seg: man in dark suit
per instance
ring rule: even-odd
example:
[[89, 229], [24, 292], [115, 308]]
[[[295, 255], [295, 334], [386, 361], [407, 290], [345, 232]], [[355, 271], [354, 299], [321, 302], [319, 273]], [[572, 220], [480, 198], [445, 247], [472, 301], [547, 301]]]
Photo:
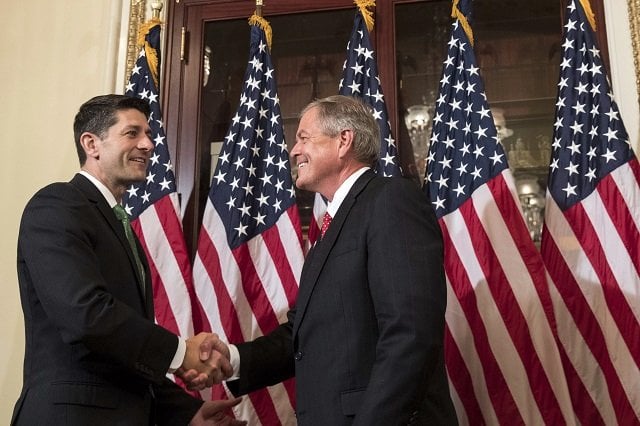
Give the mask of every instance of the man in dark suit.
[[24, 315], [26, 340], [23, 389], [15, 407], [11, 423], [17, 425], [185, 425], [244, 424], [225, 417], [223, 411], [239, 401], [204, 402], [190, 396], [166, 377], [167, 373], [190, 369], [200, 373], [200, 379], [219, 380], [231, 372], [229, 362], [219, 356], [204, 364], [199, 358], [199, 345], [205, 334], [184, 340], [155, 324], [150, 274], [143, 250], [135, 237], [129, 242], [125, 229], [113, 210], [129, 185], [144, 180], [153, 145], [147, 120], [150, 112], [146, 101], [119, 95], [107, 95], [93, 98], [81, 106], [74, 123], [75, 142], [82, 170], [69, 183], [54, 183], [40, 190], [29, 202], [24, 211], [19, 231], [17, 263], [21, 301]]
[[297, 187], [322, 194], [329, 201], [327, 209], [332, 218], [325, 234], [308, 253], [302, 272], [296, 307], [290, 311], [287, 322], [269, 334], [251, 342], [228, 346], [216, 339], [207, 339], [203, 344], [204, 353], [215, 349], [230, 357], [237, 377], [226, 383], [235, 394], [243, 394], [295, 375], [298, 425], [441, 425], [458, 423], [450, 396], [444, 363], [443, 344], [446, 291], [443, 266], [443, 248], [439, 226], [426, 198], [415, 184], [405, 179], [379, 177], [371, 169], [379, 157], [379, 130], [370, 110], [358, 100], [343, 96], [333, 96], [312, 103], [303, 110], [291, 155], [295, 157], [298, 166]]

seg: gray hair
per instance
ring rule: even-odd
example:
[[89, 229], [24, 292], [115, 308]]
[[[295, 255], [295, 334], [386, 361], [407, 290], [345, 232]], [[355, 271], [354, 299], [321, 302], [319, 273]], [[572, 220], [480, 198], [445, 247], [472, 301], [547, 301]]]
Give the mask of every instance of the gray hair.
[[312, 108], [317, 108], [320, 128], [324, 134], [330, 137], [336, 137], [342, 130], [351, 129], [354, 135], [354, 154], [357, 161], [374, 167], [379, 157], [380, 151], [380, 134], [379, 127], [373, 115], [371, 108], [358, 99], [349, 96], [336, 95], [316, 100], [307, 105], [300, 114], [301, 116]]

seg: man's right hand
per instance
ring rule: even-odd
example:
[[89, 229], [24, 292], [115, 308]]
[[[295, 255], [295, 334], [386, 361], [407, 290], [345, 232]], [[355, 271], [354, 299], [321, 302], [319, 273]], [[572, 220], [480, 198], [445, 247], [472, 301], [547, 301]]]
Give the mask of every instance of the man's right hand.
[[[186, 354], [181, 368], [176, 372], [187, 384], [192, 389], [202, 389], [221, 382], [229, 377], [233, 374], [233, 370], [229, 361], [229, 351], [225, 344], [220, 340], [216, 334], [205, 333], [201, 333], [186, 340]], [[203, 355], [203, 347], [206, 352], [206, 356]]]
[[202, 340], [199, 347], [200, 353], [200, 360], [205, 361], [212, 357], [217, 353], [221, 354], [228, 360], [230, 357], [230, 353], [228, 345], [226, 343], [219, 339], [218, 335], [214, 334], [209, 334]]
[[185, 357], [185, 363], [189, 356], [189, 361], [188, 365], [192, 365], [193, 360], [189, 354], [192, 348], [189, 344], [198, 344], [198, 346], [190, 355], [196, 354], [198, 356], [196, 364], [216, 365], [220, 366], [213, 376], [210, 374], [205, 374], [196, 368], [186, 368], [185, 364], [179, 374], [189, 389], [201, 390], [214, 384], [220, 383], [224, 380], [228, 378], [233, 374], [233, 370], [229, 361], [230, 354], [229, 349], [226, 343], [219, 339], [216, 333], [211, 334], [202, 333], [187, 341], [187, 354]]

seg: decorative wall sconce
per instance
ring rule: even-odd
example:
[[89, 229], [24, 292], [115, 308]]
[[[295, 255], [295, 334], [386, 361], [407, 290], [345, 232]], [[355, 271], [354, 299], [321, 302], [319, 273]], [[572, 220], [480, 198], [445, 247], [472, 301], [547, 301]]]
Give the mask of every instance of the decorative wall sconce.
[[431, 129], [431, 113], [428, 105], [414, 105], [407, 108], [407, 112], [405, 116], [405, 124], [408, 130], [414, 154], [414, 159], [419, 176], [424, 176], [426, 165], [426, 158], [428, 154]]
[[521, 205], [523, 209], [523, 214], [531, 236], [534, 242], [540, 242], [541, 238], [543, 223], [545, 202], [544, 193], [540, 185], [535, 177], [522, 176], [517, 179], [516, 186]]

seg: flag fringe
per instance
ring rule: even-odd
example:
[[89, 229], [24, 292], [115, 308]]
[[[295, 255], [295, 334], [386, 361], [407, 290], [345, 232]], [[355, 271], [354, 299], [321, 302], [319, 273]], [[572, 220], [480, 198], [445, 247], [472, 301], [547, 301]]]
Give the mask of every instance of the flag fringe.
[[374, 26], [374, 21], [373, 12], [367, 8], [376, 6], [375, 0], [355, 0], [354, 2], [358, 7], [362, 15], [368, 30], [370, 32], [372, 31]]
[[474, 45], [473, 31], [466, 17], [458, 8], [459, 0], [454, 0], [453, 3], [451, 17], [455, 18], [459, 20], [472, 46]]
[[272, 40], [272, 30], [270, 25], [268, 21], [258, 14], [254, 13], [249, 19], [249, 25], [258, 25], [265, 33], [267, 43], [269, 50], [271, 50]]
[[146, 40], [146, 37], [151, 29], [157, 25], [159, 25], [163, 22], [158, 18], [154, 18], [142, 24], [139, 29], [137, 43], [138, 46], [144, 46], [145, 53], [150, 72], [157, 90], [159, 89], [158, 57], [156, 49], [151, 46]]
[[589, 0], [580, 0], [580, 2], [587, 18], [591, 27], [594, 32], [596, 31], [595, 15], [592, 9]]

